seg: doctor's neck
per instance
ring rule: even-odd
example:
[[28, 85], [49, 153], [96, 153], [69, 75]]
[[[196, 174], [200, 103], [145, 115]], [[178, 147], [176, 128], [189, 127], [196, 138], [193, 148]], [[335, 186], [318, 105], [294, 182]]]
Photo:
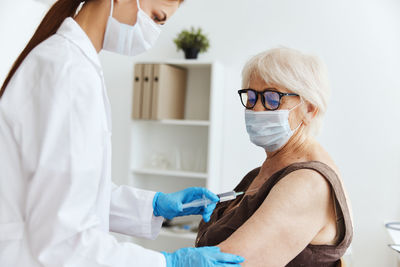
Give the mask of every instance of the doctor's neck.
[[85, 3], [82, 8], [79, 12], [74, 18], [75, 20], [80, 26], [87, 35], [91, 41], [98, 54], [102, 48], [105, 31], [107, 24], [108, 18], [110, 14], [111, 5], [110, 1], [90, 1]]

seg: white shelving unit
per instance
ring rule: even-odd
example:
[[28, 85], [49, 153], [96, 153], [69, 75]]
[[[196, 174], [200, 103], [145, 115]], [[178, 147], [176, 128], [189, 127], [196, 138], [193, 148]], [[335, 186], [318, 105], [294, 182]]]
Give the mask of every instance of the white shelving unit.
[[167, 229], [163, 228], [162, 228], [159, 234], [160, 236], [167, 237], [183, 239], [187, 239], [190, 241], [194, 240], [196, 238], [197, 234], [195, 233], [177, 233]]
[[151, 123], [165, 125], [172, 125], [191, 126], [209, 126], [210, 124], [211, 123], [207, 120], [165, 120], [158, 120], [150, 121], [152, 120], [145, 121], [147, 120], [142, 121], [138, 120], [139, 121], [135, 121], [135, 123], [139, 123], [142, 122], [147, 123]]
[[147, 169], [146, 169], [142, 168], [144, 169], [135, 169], [134, 168], [133, 173], [137, 175], [143, 174], [141, 175], [151, 175], [168, 176], [175, 177], [192, 178], [207, 179], [208, 175], [207, 173], [195, 172], [184, 171], [168, 170]]
[[[216, 62], [189, 60], [173, 60], [157, 62], [139, 62], [149, 64], [168, 64], [187, 69], [187, 79], [184, 120], [133, 120], [131, 131], [131, 184], [136, 187], [155, 191], [172, 192], [194, 186], [205, 187], [215, 192], [219, 192], [220, 188], [222, 145], [222, 134], [223, 90], [223, 70], [221, 65]], [[153, 241], [134, 239], [134, 242], [151, 249], [166, 251], [173, 251], [182, 247], [193, 246], [197, 234], [189, 231], [185, 232], [163, 227], [157, 240]], [[176, 219], [172, 221], [191, 224], [200, 222], [201, 216], [190, 216]]]

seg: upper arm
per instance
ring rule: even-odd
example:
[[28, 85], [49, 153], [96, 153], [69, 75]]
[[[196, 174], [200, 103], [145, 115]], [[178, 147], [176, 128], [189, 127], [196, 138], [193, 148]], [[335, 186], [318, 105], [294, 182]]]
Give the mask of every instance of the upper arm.
[[327, 221], [327, 217], [328, 207], [330, 203], [330, 184], [318, 173], [311, 170], [299, 170], [289, 174], [275, 185], [263, 203], [253, 215], [236, 231], [226, 240], [219, 245], [224, 252], [234, 253], [242, 256], [246, 259], [245, 264], [253, 266], [284, 266], [304, 249], [324, 226]]
[[[93, 155], [100, 155], [102, 138], [101, 134], [104, 127], [104, 115], [102, 114], [101, 81], [93, 70], [84, 66], [79, 66], [74, 62], [66, 61], [61, 67], [59, 62], [47, 62], [38, 71], [37, 75], [41, 78], [36, 80], [23, 105], [23, 110], [20, 114], [22, 133], [22, 146], [23, 155], [27, 155], [27, 167], [33, 170], [38, 166], [57, 166], [58, 170], [70, 169], [71, 165], [66, 163], [66, 159], [76, 160], [77, 164], [82, 163], [93, 167], [94, 159]], [[60, 168], [59, 163], [62, 163], [64, 168]], [[27, 72], [33, 67], [28, 68]]]
[[[62, 233], [62, 238], [66, 238], [78, 232], [78, 226], [86, 221], [94, 224], [98, 219], [93, 214], [97, 200], [103, 162], [103, 143], [104, 139], [101, 94], [101, 88], [97, 87], [96, 80], [92, 79], [92, 84], [88, 86], [89, 74], [87, 70], [80, 68], [72, 68], [66, 62], [65, 66], [56, 66], [52, 68], [46, 65], [41, 71], [42, 77], [31, 93], [31, 99], [27, 102], [21, 115], [22, 135], [21, 147], [24, 167], [31, 176], [27, 197], [28, 225], [33, 241], [46, 240], [43, 244], [50, 243], [55, 236], [55, 232]], [[49, 230], [54, 227], [54, 232]]]

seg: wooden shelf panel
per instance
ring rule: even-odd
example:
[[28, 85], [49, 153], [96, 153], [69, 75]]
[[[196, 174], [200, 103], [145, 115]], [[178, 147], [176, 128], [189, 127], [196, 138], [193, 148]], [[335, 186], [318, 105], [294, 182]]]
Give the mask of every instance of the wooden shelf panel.
[[211, 68], [214, 64], [218, 64], [217, 63], [216, 61], [193, 59], [173, 59], [169, 60], [163, 60], [155, 62], [156, 61], [141, 61], [136, 63], [153, 64], [166, 64], [175, 65], [177, 66], [189, 68], [194, 67]]
[[202, 179], [207, 179], [208, 175], [207, 173], [194, 172], [175, 170], [160, 170], [141, 168], [135, 168], [137, 169], [133, 169], [133, 172], [137, 174], [154, 175], [166, 176], [177, 177], [191, 178]]
[[159, 123], [163, 124], [176, 125], [193, 126], [209, 126], [210, 124], [210, 122], [209, 121], [197, 120], [160, 120]]
[[145, 123], [151, 123], [165, 125], [169, 125], [188, 126], [204, 126], [208, 127], [210, 124], [210, 122], [206, 120], [176, 120], [170, 119], [172, 120], [134, 120], [134, 122]]

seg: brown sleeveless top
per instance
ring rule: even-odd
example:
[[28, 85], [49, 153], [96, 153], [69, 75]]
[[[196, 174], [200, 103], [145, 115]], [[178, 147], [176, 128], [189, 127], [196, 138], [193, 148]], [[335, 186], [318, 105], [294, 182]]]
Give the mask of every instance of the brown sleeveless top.
[[[201, 222], [196, 242], [196, 247], [209, 246], [215, 246], [225, 240], [243, 224], [248, 220], [264, 201], [274, 185], [291, 172], [301, 169], [309, 169], [317, 171], [330, 183], [333, 194], [337, 225], [336, 245], [314, 245], [310, 244], [285, 266], [329, 267], [338, 266], [341, 257], [342, 257], [352, 241], [353, 229], [349, 210], [343, 189], [339, 179], [334, 170], [324, 163], [315, 161], [292, 164], [273, 174], [254, 195], [240, 196], [233, 201], [229, 202], [219, 203], [213, 213], [212, 217], [208, 223]], [[247, 174], [234, 190], [238, 192], [247, 190], [254, 178], [258, 175], [260, 168], [256, 168]], [[234, 207], [239, 204], [236, 208], [230, 209], [226, 212], [224, 211], [229, 207]]]

